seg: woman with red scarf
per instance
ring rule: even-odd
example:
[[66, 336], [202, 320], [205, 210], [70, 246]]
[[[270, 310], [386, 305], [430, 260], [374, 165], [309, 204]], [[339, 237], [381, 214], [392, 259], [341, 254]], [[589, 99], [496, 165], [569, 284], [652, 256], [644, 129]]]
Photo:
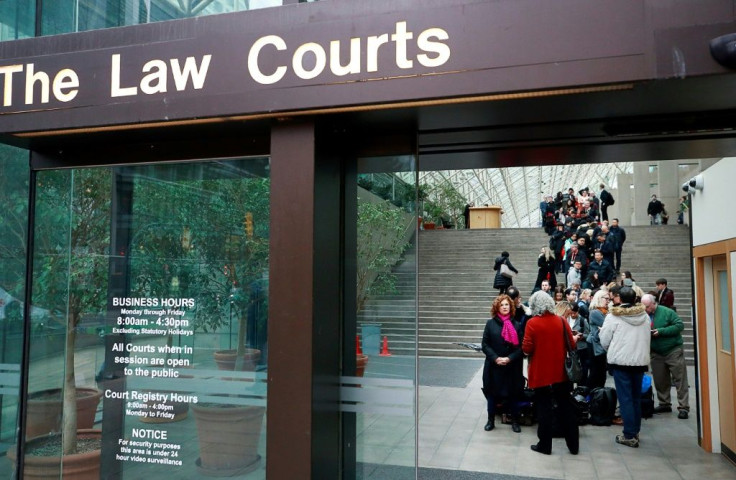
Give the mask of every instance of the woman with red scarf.
[[521, 325], [514, 321], [515, 307], [514, 301], [507, 295], [503, 294], [494, 299], [491, 309], [491, 317], [486, 324], [482, 341], [482, 349], [486, 356], [483, 373], [483, 391], [487, 400], [488, 421], [484, 428], [488, 432], [495, 428], [495, 406], [501, 403], [504, 408], [512, 417], [512, 430], [517, 433], [521, 431], [519, 423], [519, 402], [522, 398], [525, 381], [523, 375], [523, 354], [521, 350], [522, 332]]

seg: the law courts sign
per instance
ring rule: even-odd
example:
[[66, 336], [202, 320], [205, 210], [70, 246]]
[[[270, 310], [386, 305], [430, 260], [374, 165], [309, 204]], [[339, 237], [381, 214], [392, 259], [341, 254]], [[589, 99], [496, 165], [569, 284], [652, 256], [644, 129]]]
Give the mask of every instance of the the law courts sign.
[[9, 133], [135, 123], [253, 115], [392, 103], [537, 89], [643, 79], [652, 75], [647, 66], [644, 32], [645, 16], [640, 1], [528, 0], [529, 8], [512, 8], [511, 2], [405, 1], [380, 0], [367, 2], [321, 2], [175, 21], [0, 43], [0, 130]]

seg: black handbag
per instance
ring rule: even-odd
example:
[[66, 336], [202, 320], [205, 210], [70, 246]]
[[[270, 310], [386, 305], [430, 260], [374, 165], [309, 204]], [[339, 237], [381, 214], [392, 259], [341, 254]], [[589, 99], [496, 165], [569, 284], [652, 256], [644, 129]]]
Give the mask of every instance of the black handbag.
[[574, 383], [578, 383], [582, 376], [582, 366], [576, 349], [573, 349], [566, 334], [565, 324], [564, 326], [565, 318], [560, 317], [563, 323], [563, 336], [567, 349], [566, 355], [564, 363], [565, 371], [569, 380]]

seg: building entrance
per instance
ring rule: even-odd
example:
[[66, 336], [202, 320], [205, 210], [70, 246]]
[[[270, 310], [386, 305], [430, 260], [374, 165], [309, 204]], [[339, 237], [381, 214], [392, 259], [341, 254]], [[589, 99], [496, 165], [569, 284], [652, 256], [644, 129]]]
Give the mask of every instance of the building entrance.
[[[32, 173], [35, 187], [32, 236], [31, 305], [46, 312], [44, 319], [26, 329], [47, 328], [54, 334], [31, 336], [26, 391], [24, 470], [28, 474], [37, 468], [38, 448], [55, 448], [56, 468], [82, 468], [89, 473], [75, 473], [73, 478], [135, 478], [170, 475], [180, 478], [202, 478], [211, 474], [265, 476], [268, 343], [270, 188], [268, 157], [214, 159], [185, 163], [43, 170]], [[75, 455], [89, 461], [89, 467], [71, 467]]]

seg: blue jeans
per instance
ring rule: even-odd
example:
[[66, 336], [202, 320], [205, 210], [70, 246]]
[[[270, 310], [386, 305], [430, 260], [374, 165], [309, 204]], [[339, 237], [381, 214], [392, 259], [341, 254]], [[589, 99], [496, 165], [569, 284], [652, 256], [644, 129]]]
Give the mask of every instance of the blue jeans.
[[623, 434], [628, 439], [633, 438], [639, 434], [641, 425], [641, 390], [644, 371], [632, 371], [613, 368], [613, 374], [620, 411], [621, 416], [623, 420]]

